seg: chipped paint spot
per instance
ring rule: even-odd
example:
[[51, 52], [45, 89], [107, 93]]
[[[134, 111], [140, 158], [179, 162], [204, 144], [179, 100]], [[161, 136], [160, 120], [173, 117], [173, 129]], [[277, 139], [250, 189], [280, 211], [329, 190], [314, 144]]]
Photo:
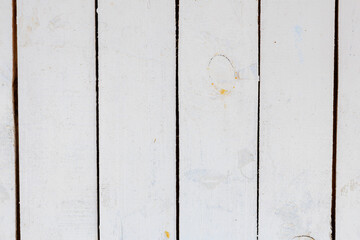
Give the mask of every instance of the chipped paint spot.
[[165, 234], [168, 239], [170, 238], [170, 233], [167, 231], [165, 231]]
[[360, 189], [360, 185], [359, 180], [358, 178], [353, 178], [355, 179], [352, 179], [345, 185], [340, 189], [340, 192], [342, 196], [346, 196], [350, 193], [356, 191], [358, 191]]
[[65, 28], [66, 26], [65, 22], [62, 21], [61, 15], [59, 15], [51, 19], [49, 23], [48, 24], [48, 28], [53, 31], [59, 28]]
[[227, 181], [230, 175], [230, 173], [226, 174], [222, 174], [211, 172], [205, 169], [194, 169], [196, 170], [192, 170], [185, 173], [186, 178], [194, 182], [199, 183], [206, 187], [206, 188], [211, 190], [215, 188], [220, 184]]
[[228, 92], [228, 90], [222, 89], [221, 88], [219, 92], [221, 92], [219, 93], [223, 95]]
[[235, 79], [240, 79], [240, 77], [239, 72], [235, 72], [234, 75], [235, 75]]
[[209, 189], [213, 189], [217, 187], [220, 184], [224, 182], [228, 179], [229, 175], [206, 175], [201, 178], [200, 181], [205, 187]]

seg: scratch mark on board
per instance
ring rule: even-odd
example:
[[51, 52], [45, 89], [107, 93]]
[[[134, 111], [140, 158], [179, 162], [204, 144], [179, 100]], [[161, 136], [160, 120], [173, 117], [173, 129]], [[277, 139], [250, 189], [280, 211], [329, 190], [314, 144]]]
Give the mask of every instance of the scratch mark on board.
[[300, 236], [296, 236], [292, 239], [299, 239], [299, 240], [303, 239], [307, 239], [316, 240], [314, 238], [308, 235], [298, 235]]
[[209, 60], [208, 64], [207, 69], [209, 73], [209, 77], [211, 84], [217, 92], [221, 95], [225, 95], [230, 94], [230, 90], [234, 84], [234, 81], [240, 79], [239, 72], [235, 70], [235, 68], [232, 62], [228, 57], [223, 54], [219, 54], [217, 53]]

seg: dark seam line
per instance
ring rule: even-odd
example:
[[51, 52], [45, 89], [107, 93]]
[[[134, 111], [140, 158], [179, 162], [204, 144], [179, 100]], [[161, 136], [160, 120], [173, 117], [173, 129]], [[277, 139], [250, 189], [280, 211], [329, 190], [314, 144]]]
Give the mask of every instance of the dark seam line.
[[179, 240], [180, 238], [180, 178], [179, 174], [180, 160], [180, 155], [179, 134], [179, 84], [178, 63], [179, 39], [179, 1], [181, 0], [175, 0], [175, 6], [176, 40], [176, 64], [176, 74], [175, 78], [176, 96], [176, 239]]
[[21, 239], [20, 216], [20, 185], [19, 162], [19, 134], [18, 111], [18, 60], [17, 37], [17, 4], [16, 0], [12, 0], [12, 45], [13, 73], [12, 86], [13, 102], [13, 106], [14, 128], [14, 137], [15, 159], [15, 183], [16, 187], [15, 194], [15, 199], [16, 229], [16, 239], [19, 240]]
[[98, 55], [99, 51], [98, 34], [98, 0], [95, 0], [95, 76], [96, 104], [96, 154], [97, 176], [97, 239], [100, 240], [100, 165], [99, 138], [99, 64]]
[[260, 98], [260, 76], [261, 68], [260, 70], [261, 58], [261, 0], [258, 0], [258, 78], [259, 76], [258, 83], [258, 89], [257, 96], [258, 100], [257, 111], [257, 200], [256, 227], [256, 239], [260, 238], [259, 237], [259, 217], [260, 189]]
[[338, 76], [338, 60], [339, 56], [338, 49], [338, 32], [339, 28], [338, 24], [339, 18], [339, 0], [335, 0], [335, 21], [334, 25], [335, 29], [334, 40], [334, 76], [333, 99], [333, 133], [332, 166], [332, 188], [331, 211], [331, 239], [334, 240], [336, 239], [336, 181], [337, 159], [337, 129], [338, 107], [338, 87], [339, 83]]

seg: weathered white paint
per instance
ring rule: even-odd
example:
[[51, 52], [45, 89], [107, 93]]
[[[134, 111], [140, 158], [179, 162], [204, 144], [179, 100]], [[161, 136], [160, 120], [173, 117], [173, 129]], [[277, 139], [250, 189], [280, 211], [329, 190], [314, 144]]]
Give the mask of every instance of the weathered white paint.
[[41, 0], [18, 0], [18, 20], [19, 112], [20, 164], [21, 240], [63, 240], [96, 239], [97, 234], [96, 201], [96, 134], [95, 82], [94, 5], [85, 0], [74, 1], [70, 0], [55, 1]]
[[176, 182], [175, 131], [175, 11], [174, 1], [163, 0], [157, 1], [111, 1], [99, 0], [99, 67], [100, 75], [99, 79], [100, 137], [100, 231], [101, 239], [107, 240], [130, 239], [169, 239], [176, 239], [175, 221]]
[[15, 228], [16, 224], [15, 213], [15, 169], [14, 146], [14, 125], [13, 114], [12, 91], [12, 80], [13, 76], [12, 59], [12, 5], [10, 0], [0, 0], [1, 9], [0, 10], [0, 239], [15, 240]]
[[333, 77], [334, 21], [334, 1], [322, 0], [317, 1], [309, 0], [294, 1], [282, 0], [263, 0], [261, 14], [261, 85], [260, 136], [260, 199], [259, 240], [278, 239], [309, 239], [296, 237], [302, 235], [307, 235], [317, 239], [330, 239], [332, 143]]
[[257, 68], [258, 64], [257, 39], [257, 2], [242, 0], [226, 0], [222, 1], [180, 1], [179, 83], [180, 107], [180, 238], [189, 240], [196, 239], [256, 239], [256, 184], [257, 104], [257, 91], [258, 81]]
[[359, 44], [360, 38], [360, 2], [351, 0], [341, 0], [339, 8], [339, 84], [338, 127], [338, 137], [337, 142], [338, 146], [337, 153], [337, 192], [336, 215], [336, 240], [355, 240], [360, 239], [360, 160], [360, 129], [359, 125], [360, 115], [360, 84], [359, 80], [360, 68], [360, 48]]

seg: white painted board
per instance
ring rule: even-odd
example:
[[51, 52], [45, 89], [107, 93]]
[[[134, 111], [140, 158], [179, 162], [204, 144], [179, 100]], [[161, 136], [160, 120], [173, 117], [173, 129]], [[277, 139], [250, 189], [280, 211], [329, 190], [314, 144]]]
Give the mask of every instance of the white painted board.
[[360, 87], [359, 77], [360, 69], [360, 48], [359, 44], [360, 38], [360, 2], [352, 0], [340, 0], [339, 5], [339, 65], [338, 118], [337, 161], [337, 188], [336, 211], [336, 240], [355, 240], [360, 238], [360, 160], [360, 129], [359, 125], [360, 115], [360, 103], [359, 99]]
[[0, 0], [1, 9], [0, 10], [0, 239], [4, 239], [15, 240], [16, 226], [15, 211], [15, 166], [14, 133], [14, 127], [12, 93], [13, 71], [12, 36], [12, 2], [8, 0]]
[[261, 77], [260, 142], [260, 163], [259, 240], [276, 239], [310, 239], [304, 236], [310, 236], [316, 239], [330, 239], [332, 179], [333, 80], [334, 50], [334, 1], [321, 0], [317, 1], [309, 0], [294, 1], [282, 0], [263, 0], [261, 6]]
[[175, 10], [174, 1], [163, 0], [157, 1], [111, 1], [99, 0], [99, 97], [100, 171], [100, 238], [105, 240], [120, 239], [176, 239], [176, 165], [175, 146], [176, 142], [175, 87]]
[[257, 88], [258, 84], [257, 17], [257, 1], [233, 0], [222, 1], [180, 1], [179, 79], [180, 122], [180, 239], [247, 239], [252, 240], [256, 239], [256, 225], [257, 157], [256, 153], [257, 137]]
[[70, 0], [55, 1], [39, 0], [18, 0], [18, 48], [19, 100], [20, 177], [21, 224], [21, 240], [28, 240], [63, 240], [96, 239], [97, 234], [96, 167], [96, 115], [95, 82], [95, 17], [94, 5], [85, 0], [74, 1]]

